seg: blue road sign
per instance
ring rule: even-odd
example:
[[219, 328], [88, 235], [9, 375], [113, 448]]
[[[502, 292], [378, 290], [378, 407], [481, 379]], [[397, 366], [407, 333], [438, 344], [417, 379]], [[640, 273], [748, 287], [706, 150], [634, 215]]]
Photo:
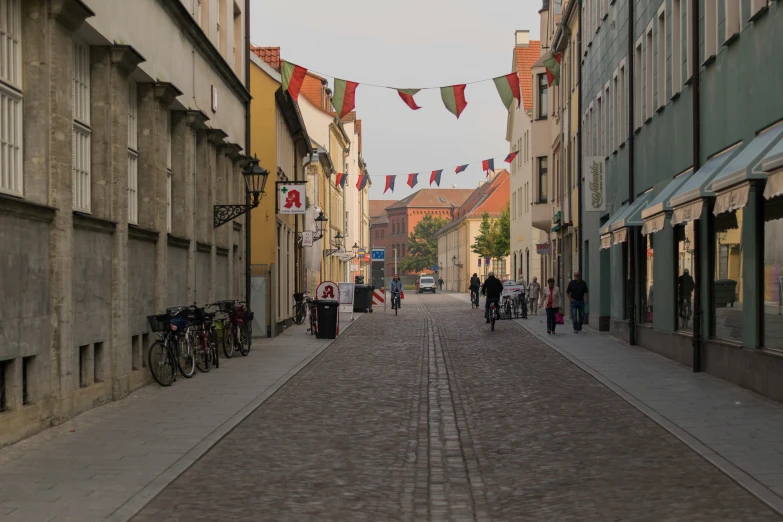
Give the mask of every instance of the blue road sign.
[[385, 249], [383, 248], [373, 248], [372, 251], [371, 259], [374, 261], [384, 261], [385, 259]]
[[433, 265], [432, 267], [431, 265], [431, 270], [435, 272], [438, 272], [439, 268], [437, 265]]

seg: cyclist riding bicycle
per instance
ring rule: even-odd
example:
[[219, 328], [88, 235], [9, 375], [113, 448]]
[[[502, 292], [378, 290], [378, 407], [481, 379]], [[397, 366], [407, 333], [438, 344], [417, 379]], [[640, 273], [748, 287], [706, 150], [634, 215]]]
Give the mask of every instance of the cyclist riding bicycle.
[[479, 291], [481, 283], [476, 273], [474, 273], [470, 280], [469, 288], [471, 293], [471, 302], [475, 302], [478, 307], [478, 299]]
[[390, 284], [390, 291], [392, 298], [392, 307], [397, 306], [395, 307], [400, 308], [400, 294], [403, 290], [403, 284], [400, 279], [398, 274], [395, 274]]
[[499, 306], [500, 297], [503, 291], [503, 285], [500, 280], [495, 277], [493, 272], [489, 272], [488, 276], [481, 288], [481, 294], [486, 295], [485, 304], [485, 315], [486, 323], [490, 322], [489, 312], [491, 303], [495, 302], [495, 306]]

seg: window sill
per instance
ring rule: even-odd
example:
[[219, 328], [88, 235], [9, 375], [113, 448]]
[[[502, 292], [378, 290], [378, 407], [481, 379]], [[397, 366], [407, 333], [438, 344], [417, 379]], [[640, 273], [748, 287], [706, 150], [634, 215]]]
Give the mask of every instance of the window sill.
[[769, 6], [762, 6], [756, 13], [752, 14], [748, 20], [747, 21], [748, 23], [755, 22], [765, 15], [769, 10]]
[[607, 20], [608, 18], [608, 13], [607, 13], [603, 15], [601, 19], [603, 22], [603, 20]]
[[22, 218], [49, 223], [52, 222], [57, 211], [55, 208], [31, 202], [20, 197], [0, 194], [0, 215], [9, 215]]
[[612, 153], [612, 155], [617, 155], [619, 151], [619, 149], [615, 149]]
[[651, 122], [652, 120], [652, 116], [648, 116], [644, 122], [645, 125]]
[[128, 227], [128, 234], [129, 238], [137, 239], [138, 240], [156, 243], [159, 236], [159, 232], [142, 228], [137, 225], [129, 224]]
[[199, 242], [197, 240], [196, 247], [197, 252], [206, 253], [211, 253], [212, 249], [212, 245], [208, 243], [205, 243]]
[[73, 211], [73, 226], [76, 228], [98, 232], [113, 234], [116, 229], [117, 223], [113, 221], [103, 219], [77, 211]]
[[619, 149], [623, 149], [625, 147], [626, 143], [625, 140], [624, 142], [620, 144]]
[[665, 107], [665, 105], [660, 105], [656, 110], [656, 114], [659, 114], [664, 111]]
[[740, 38], [740, 34], [741, 33], [737, 32], [727, 38], [723, 44], [724, 48], [729, 46]]
[[701, 65], [704, 67], [706, 67], [713, 63], [716, 59], [716, 55], [714, 54], [708, 57], [703, 61]]
[[186, 238], [176, 236], [168, 232], [167, 237], [167, 245], [182, 248], [189, 248], [191, 241]]
[[684, 85], [688, 86], [692, 85], [693, 81], [693, 75], [685, 79], [684, 84]]
[[678, 99], [680, 97], [681, 93], [682, 92], [676, 92], [671, 96], [670, 101], [674, 101]]
[[534, 121], [547, 121], [548, 119], [548, 117], [544, 116], [546, 117], [540, 117], [535, 119]]
[[637, 126], [634, 132], [634, 133], [638, 135], [641, 131], [642, 130], [642, 126]]

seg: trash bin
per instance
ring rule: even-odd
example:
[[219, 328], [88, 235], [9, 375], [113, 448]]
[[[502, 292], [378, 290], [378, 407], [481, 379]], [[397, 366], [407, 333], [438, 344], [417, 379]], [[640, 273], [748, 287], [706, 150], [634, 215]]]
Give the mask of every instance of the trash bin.
[[736, 299], [736, 288], [737, 282], [733, 280], [716, 280], [714, 283], [714, 299], [715, 307], [726, 307], [729, 305], [733, 306]]
[[357, 275], [359, 276], [355, 276], [355, 284], [360, 285], [361, 285], [365, 284], [365, 280], [364, 275]]
[[335, 339], [337, 334], [339, 307], [339, 302], [335, 300], [316, 300], [317, 312], [317, 330], [316, 337], [323, 339]]
[[353, 308], [354, 312], [372, 312], [372, 292], [374, 288], [371, 285], [355, 284], [354, 303]]

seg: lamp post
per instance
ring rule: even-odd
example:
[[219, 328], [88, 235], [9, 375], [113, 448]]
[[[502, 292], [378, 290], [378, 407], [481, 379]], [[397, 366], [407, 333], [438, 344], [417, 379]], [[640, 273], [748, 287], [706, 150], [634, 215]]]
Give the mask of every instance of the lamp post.
[[[245, 184], [246, 193], [245, 203], [237, 205], [214, 205], [213, 213], [214, 229], [231, 221], [242, 215], [247, 214], [260, 203], [260, 199], [265, 195], [265, 187], [269, 174], [267, 170], [260, 166], [258, 158], [255, 154], [252, 158], [246, 157], [247, 163], [242, 172]], [[251, 218], [248, 214], [246, 221], [245, 283], [246, 312], [251, 312]]]

